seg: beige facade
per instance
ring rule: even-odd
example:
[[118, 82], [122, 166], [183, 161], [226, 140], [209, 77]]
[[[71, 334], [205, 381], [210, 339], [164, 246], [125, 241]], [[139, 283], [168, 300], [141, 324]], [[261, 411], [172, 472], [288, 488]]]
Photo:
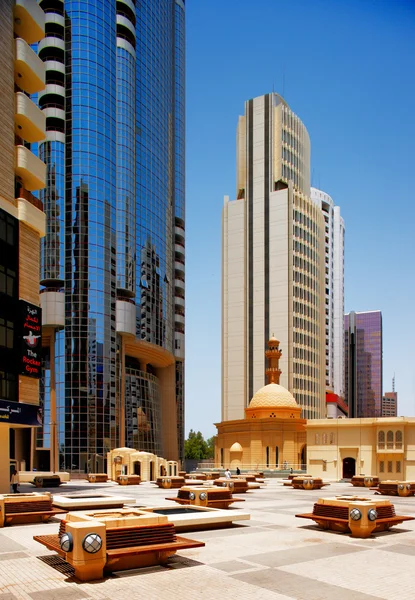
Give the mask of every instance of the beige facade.
[[160, 476], [167, 475], [174, 476], [178, 475], [178, 470], [179, 466], [177, 461], [168, 461], [151, 453], [139, 451], [127, 447], [123, 448], [118, 448], [111, 451], [107, 454], [107, 472], [109, 479], [116, 481], [118, 476], [123, 475], [136, 475], [140, 476], [142, 481], [151, 481], [155, 480]]
[[[45, 217], [41, 203], [31, 192], [44, 186], [45, 164], [39, 161], [25, 144], [40, 141], [45, 137], [45, 123], [39, 116], [39, 111], [27, 95], [41, 90], [44, 86], [44, 69], [29, 45], [44, 37], [44, 13], [35, 0], [5, 0], [0, 3], [0, 87], [0, 138], [0, 210], [18, 221], [18, 296], [11, 295], [6, 288], [0, 290], [0, 303], [4, 294], [8, 302], [24, 300], [39, 307], [39, 240], [45, 233]], [[9, 492], [10, 466], [15, 466], [19, 469], [28, 469], [32, 466], [34, 447], [34, 429], [23, 424], [8, 424], [3, 420], [0, 424], [0, 454], [3, 458], [0, 464], [0, 493]], [[39, 404], [39, 379], [18, 375], [16, 400], [25, 404]], [[2, 373], [0, 400], [8, 400], [7, 373]], [[14, 341], [17, 342], [18, 326], [16, 321], [13, 326]]]
[[254, 392], [264, 384], [265, 361], [263, 352], [266, 340], [277, 331], [284, 351], [282, 359], [282, 384], [294, 394], [306, 417], [312, 418], [325, 416], [324, 237], [324, 219], [318, 206], [310, 200], [310, 144], [307, 129], [278, 94], [270, 94], [247, 101], [244, 115], [239, 119], [237, 135], [237, 200], [225, 198], [222, 225], [222, 421], [241, 420]]
[[307, 454], [308, 458], [307, 471], [314, 476], [337, 480], [359, 474], [377, 476], [382, 480], [390, 479], [405, 480], [415, 480], [415, 417], [397, 417], [393, 418], [331, 419], [313, 420], [307, 422]]

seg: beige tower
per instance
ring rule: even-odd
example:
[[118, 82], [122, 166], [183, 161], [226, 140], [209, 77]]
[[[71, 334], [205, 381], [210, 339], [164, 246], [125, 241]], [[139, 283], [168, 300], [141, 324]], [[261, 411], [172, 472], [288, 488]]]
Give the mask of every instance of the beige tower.
[[0, 493], [9, 492], [10, 468], [29, 470], [33, 464], [36, 430], [39, 423], [39, 382], [41, 371], [41, 311], [39, 305], [39, 287], [40, 237], [45, 236], [45, 217], [42, 204], [35, 195], [45, 184], [45, 164], [31, 152], [31, 145], [45, 138], [45, 117], [29, 96], [44, 89], [45, 67], [30, 46], [44, 37], [45, 21], [44, 12], [35, 0], [1, 0], [0, 5], [0, 251], [0, 482]]
[[247, 100], [244, 115], [239, 118], [237, 133], [237, 200], [230, 201], [226, 196], [223, 213], [222, 328], [222, 421], [241, 419], [255, 390], [264, 385], [266, 342], [274, 331], [278, 331], [284, 353], [281, 359], [282, 385], [295, 395], [298, 405], [303, 408], [303, 418], [316, 418], [325, 416], [325, 345], [324, 322], [325, 295], [324, 278], [324, 220], [321, 210], [310, 199], [310, 142], [306, 128], [281, 97], [274, 93]]

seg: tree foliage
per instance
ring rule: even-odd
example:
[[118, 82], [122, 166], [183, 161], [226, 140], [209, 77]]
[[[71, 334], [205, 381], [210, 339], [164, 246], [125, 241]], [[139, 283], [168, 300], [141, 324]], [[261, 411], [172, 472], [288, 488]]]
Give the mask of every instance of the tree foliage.
[[212, 437], [207, 440], [206, 441], [200, 431], [196, 432], [191, 429], [189, 433], [188, 439], [185, 440], [185, 458], [187, 459], [200, 460], [208, 458], [213, 458], [214, 454], [214, 437]]

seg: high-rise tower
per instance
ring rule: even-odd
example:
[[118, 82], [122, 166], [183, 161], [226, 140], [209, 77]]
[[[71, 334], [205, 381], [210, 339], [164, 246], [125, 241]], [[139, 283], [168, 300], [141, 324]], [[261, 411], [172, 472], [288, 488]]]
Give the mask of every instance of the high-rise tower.
[[366, 312], [351, 312], [344, 316], [345, 356], [345, 392], [349, 410], [349, 417], [382, 417], [382, 397], [383, 379], [382, 375], [383, 365], [382, 317], [381, 311], [368, 311]]
[[184, 417], [184, 7], [184, 0], [116, 0], [40, 0], [46, 14], [46, 38], [39, 43], [38, 54], [46, 65], [46, 88], [39, 96], [39, 105], [46, 116], [47, 141], [39, 145], [39, 154], [47, 166], [47, 186], [42, 196], [49, 225], [42, 249], [42, 305], [44, 312], [44, 376], [41, 396], [45, 412], [44, 427], [38, 438], [38, 461], [46, 468], [51, 448], [51, 466], [83, 471], [103, 469], [107, 450], [124, 444], [175, 459], [183, 457]]
[[[343, 405], [345, 391], [344, 390], [344, 244], [345, 230], [344, 221], [340, 214], [340, 207], [335, 205], [331, 197], [324, 192], [312, 187], [311, 192], [311, 198], [320, 208], [323, 214], [325, 231], [324, 237], [325, 243], [325, 338], [326, 342], [325, 355], [325, 378], [327, 399], [337, 398], [338, 402]], [[327, 407], [328, 415], [333, 409], [333, 416], [337, 416], [335, 403], [330, 402]]]
[[241, 419], [254, 391], [264, 385], [266, 341], [277, 331], [283, 352], [281, 360], [282, 384], [292, 392], [303, 409], [303, 418], [325, 417], [325, 287], [324, 218], [321, 210], [310, 198], [310, 140], [305, 126], [279, 95], [272, 93], [248, 101], [245, 105], [245, 114], [239, 118], [237, 133], [237, 200], [230, 201], [226, 196], [223, 214], [222, 363], [222, 421]]

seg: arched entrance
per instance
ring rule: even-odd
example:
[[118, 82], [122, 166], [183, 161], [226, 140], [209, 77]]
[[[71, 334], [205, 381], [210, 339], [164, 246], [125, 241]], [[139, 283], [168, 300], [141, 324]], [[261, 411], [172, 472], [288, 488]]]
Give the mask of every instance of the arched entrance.
[[153, 461], [150, 461], [150, 481], [153, 481], [154, 477], [154, 465]]
[[356, 467], [356, 461], [355, 459], [351, 457], [346, 457], [348, 458], [343, 459], [343, 479], [350, 479], [355, 475]]
[[305, 444], [302, 448], [301, 453], [301, 470], [306, 470], [307, 466], [307, 447]]
[[133, 464], [134, 471], [134, 475], [136, 475], [141, 476], [141, 462], [139, 461], [135, 461]]

